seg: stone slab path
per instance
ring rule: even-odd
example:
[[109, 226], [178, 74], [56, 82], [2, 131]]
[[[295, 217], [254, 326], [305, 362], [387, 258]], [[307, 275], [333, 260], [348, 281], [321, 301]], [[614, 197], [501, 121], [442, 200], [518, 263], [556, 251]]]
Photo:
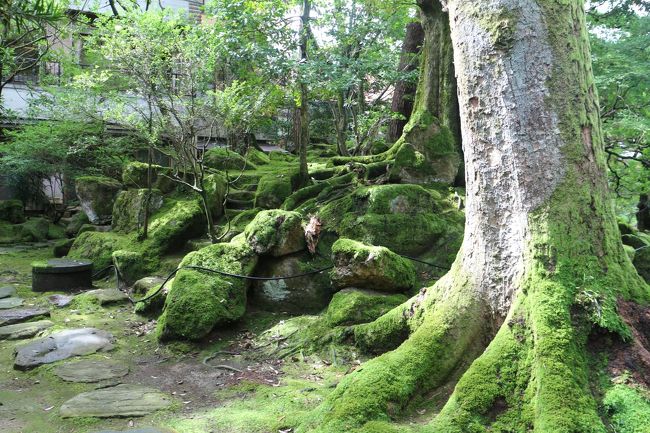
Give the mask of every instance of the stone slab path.
[[115, 303], [119, 303], [128, 301], [128, 298], [126, 294], [119, 290], [114, 288], [107, 289], [100, 289], [92, 290], [85, 292], [79, 296], [89, 297], [97, 300], [101, 305], [105, 305]]
[[104, 430], [96, 432], [92, 432], [95, 433], [171, 433], [171, 431], [169, 430], [163, 430], [156, 428], [148, 427], [143, 428], [133, 429], [119, 431], [113, 430]]
[[60, 365], [55, 368], [54, 374], [66, 381], [73, 382], [93, 383], [125, 376], [129, 371], [129, 367], [119, 362], [106, 360], [83, 360], [76, 362], [72, 362]]
[[48, 301], [55, 306], [61, 308], [67, 306], [74, 299], [74, 295], [63, 295], [58, 294], [54, 295], [48, 296]]
[[0, 340], [12, 340], [29, 338], [33, 337], [42, 331], [54, 325], [54, 323], [48, 320], [41, 320], [41, 321], [22, 323], [4, 326], [0, 327]]
[[166, 408], [172, 404], [171, 398], [155, 389], [137, 385], [121, 384], [113, 387], [103, 388], [80, 394], [64, 403], [59, 411], [63, 418], [80, 417], [97, 417], [102, 418], [115, 417], [143, 416], [158, 410]]
[[0, 287], [0, 299], [2, 299], [14, 296], [16, 294], [16, 290], [14, 287], [8, 286], [3, 286], [5, 287]]
[[0, 310], [0, 326], [8, 325], [27, 321], [33, 319], [38, 318], [49, 317], [50, 313], [48, 310], [40, 308], [25, 308], [27, 309], [22, 309]]
[[23, 299], [16, 297], [6, 297], [8, 298], [0, 299], [0, 309], [11, 309], [16, 308], [22, 306], [23, 302]]
[[30, 343], [16, 349], [16, 356], [14, 362], [14, 368], [20, 370], [25, 370], [37, 367], [37, 366], [62, 360], [72, 357], [85, 355], [101, 351], [107, 351], [113, 349], [113, 336], [108, 332], [93, 328], [81, 328], [61, 331], [44, 338], [36, 340]]

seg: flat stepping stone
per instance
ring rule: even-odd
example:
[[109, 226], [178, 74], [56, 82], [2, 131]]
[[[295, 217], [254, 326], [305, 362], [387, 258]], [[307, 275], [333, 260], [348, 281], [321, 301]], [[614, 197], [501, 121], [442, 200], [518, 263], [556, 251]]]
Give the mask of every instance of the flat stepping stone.
[[64, 307], [70, 304], [74, 297], [73, 295], [62, 295], [58, 294], [56, 295], [52, 295], [47, 298], [49, 302], [57, 307]]
[[53, 373], [65, 381], [74, 382], [92, 383], [125, 376], [129, 371], [129, 367], [116, 361], [102, 360], [82, 360], [82, 361], [67, 363], [56, 367]]
[[7, 297], [9, 298], [0, 299], [0, 309], [9, 309], [16, 308], [22, 306], [23, 302], [23, 299], [16, 297]]
[[37, 318], [50, 317], [50, 311], [45, 309], [39, 308], [27, 308], [24, 309], [0, 310], [0, 326], [8, 325], [27, 321], [33, 319]]
[[82, 328], [76, 329], [60, 331], [49, 336], [32, 342], [16, 349], [16, 356], [14, 362], [14, 368], [20, 370], [27, 370], [42, 365], [66, 359], [71, 357], [86, 355], [100, 351], [107, 351], [113, 349], [113, 336], [108, 332], [93, 328]]
[[60, 413], [63, 418], [80, 417], [97, 417], [102, 418], [117, 417], [143, 416], [158, 410], [163, 409], [171, 405], [172, 401], [170, 397], [155, 389], [137, 385], [122, 384], [112, 387], [104, 388], [80, 394], [61, 405]]
[[117, 303], [128, 301], [128, 298], [126, 294], [119, 290], [114, 288], [110, 288], [108, 289], [101, 289], [91, 290], [84, 293], [78, 296], [88, 297], [92, 299], [95, 299], [102, 305]]
[[22, 323], [4, 326], [0, 327], [0, 340], [12, 340], [29, 338], [33, 337], [42, 331], [54, 325], [54, 323], [48, 320], [41, 320], [41, 321]]
[[5, 287], [0, 287], [0, 299], [9, 298], [7, 297], [12, 297], [16, 294], [16, 290], [14, 287], [8, 286], [3, 286]]

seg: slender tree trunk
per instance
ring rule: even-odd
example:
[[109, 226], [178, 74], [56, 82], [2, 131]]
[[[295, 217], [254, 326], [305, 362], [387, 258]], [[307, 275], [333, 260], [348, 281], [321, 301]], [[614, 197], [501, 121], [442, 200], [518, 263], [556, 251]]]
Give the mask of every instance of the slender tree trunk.
[[347, 147], [347, 141], [348, 119], [347, 111], [345, 105], [345, 91], [340, 91], [337, 95], [337, 101], [335, 110], [336, 114], [335, 125], [336, 129], [338, 153], [342, 156], [349, 156], [350, 154]]
[[[403, 130], [409, 119], [413, 108], [413, 103], [415, 98], [416, 88], [415, 84], [405, 80], [399, 80], [395, 85], [392, 101], [391, 110], [395, 113], [399, 114], [404, 118], [398, 119], [392, 119], [389, 125], [388, 135], [387, 139], [390, 143], [394, 143], [401, 137]], [[420, 53], [424, 40], [424, 32], [419, 21], [407, 24], [406, 33], [403, 43], [398, 69], [399, 73], [407, 73], [413, 71], [417, 68], [417, 62], [414, 61], [416, 55]]]
[[[309, 104], [308, 89], [303, 77], [300, 77], [300, 82], [299, 86], [300, 94], [300, 111], [299, 144], [299, 186], [303, 186], [307, 184], [309, 180], [307, 160], [307, 149], [310, 140], [309, 133]], [[303, 0], [303, 7], [301, 19], [300, 36], [300, 57], [303, 64], [307, 62], [308, 58], [309, 24], [311, 8], [311, 0]]]
[[374, 419], [373, 431], [382, 431], [377, 422], [399, 414], [415, 396], [430, 393], [441, 386], [458, 381], [450, 398], [432, 422], [431, 432], [457, 433], [473, 431], [533, 431], [537, 433], [603, 433], [607, 430], [597, 410], [598, 402], [587, 360], [590, 341], [607, 332], [613, 340], [632, 339], [636, 332], [618, 313], [617, 301], [649, 302], [650, 290], [636, 273], [623, 249], [606, 185], [604, 152], [582, 0], [496, 0], [489, 2], [452, 1], [448, 3], [458, 83], [467, 179], [466, 231], [463, 245], [450, 272], [436, 284], [374, 322], [354, 328], [355, 340], [367, 348], [395, 347], [344, 378], [330, 396], [299, 431], [353, 431]]

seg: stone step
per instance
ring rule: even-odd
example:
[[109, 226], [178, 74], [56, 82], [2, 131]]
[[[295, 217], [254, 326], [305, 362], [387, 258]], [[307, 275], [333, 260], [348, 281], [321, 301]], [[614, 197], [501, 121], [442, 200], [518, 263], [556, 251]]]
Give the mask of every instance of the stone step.
[[2, 286], [4, 287], [0, 287], [0, 299], [9, 298], [7, 297], [12, 297], [16, 294], [16, 290], [14, 287], [10, 286]]
[[44, 320], [40, 321], [15, 324], [0, 327], [0, 340], [13, 340], [30, 338], [36, 335], [42, 331], [54, 325], [54, 323], [48, 320]]
[[120, 384], [113, 387], [103, 388], [79, 394], [61, 405], [60, 414], [63, 418], [84, 417], [94, 417], [101, 418], [143, 416], [168, 407], [172, 404], [172, 398], [155, 389], [138, 385]]
[[23, 303], [23, 299], [16, 297], [7, 297], [9, 298], [0, 299], [0, 309], [4, 310], [7, 309], [11, 309], [16, 308], [22, 306]]
[[0, 311], [0, 326], [9, 325], [26, 321], [38, 318], [49, 317], [50, 313], [48, 310], [40, 308], [28, 308], [24, 309], [18, 309], [4, 310]]
[[92, 383], [122, 377], [129, 373], [129, 367], [122, 363], [116, 361], [106, 360], [83, 360], [79, 361], [66, 363], [58, 366], [54, 369], [54, 374], [65, 381], [71, 382]]

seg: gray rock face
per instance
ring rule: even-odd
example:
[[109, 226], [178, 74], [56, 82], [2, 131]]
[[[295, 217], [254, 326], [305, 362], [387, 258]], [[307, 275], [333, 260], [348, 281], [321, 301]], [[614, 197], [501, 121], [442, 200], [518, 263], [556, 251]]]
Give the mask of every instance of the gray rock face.
[[121, 184], [113, 179], [100, 177], [81, 177], [76, 179], [76, 191], [82, 209], [92, 224], [104, 224], [111, 221], [113, 206], [115, 199], [121, 188]]
[[[255, 281], [252, 287], [252, 296], [251, 303], [257, 307], [271, 311], [304, 314], [318, 313], [327, 306], [334, 292], [328, 274], [325, 272], [297, 278], [279, 280]], [[294, 255], [264, 260], [255, 275], [265, 277], [296, 275], [326, 266], [324, 261], [312, 261], [307, 253], [299, 253]]]
[[125, 376], [129, 371], [129, 367], [116, 361], [102, 360], [84, 360], [76, 362], [72, 362], [57, 366], [53, 373], [65, 381], [74, 382], [92, 383]]
[[37, 318], [44, 317], [49, 317], [50, 315], [49, 311], [44, 309], [36, 308], [29, 308], [27, 309], [17, 309], [0, 311], [0, 326], [8, 325], [18, 323]]
[[88, 291], [78, 296], [88, 297], [97, 300], [99, 303], [101, 305], [124, 302], [128, 300], [127, 295], [119, 290], [114, 288], [110, 288], [106, 289], [99, 289]]
[[14, 368], [21, 370], [31, 369], [43, 364], [51, 363], [72, 357], [85, 355], [101, 351], [107, 351], [113, 349], [113, 336], [108, 332], [92, 328], [81, 328], [79, 329], [65, 330], [37, 340], [16, 349], [16, 356], [14, 362]]
[[41, 320], [43, 321], [30, 322], [4, 326], [0, 327], [0, 340], [12, 340], [30, 338], [36, 335], [40, 332], [54, 325], [52, 321], [46, 320]]
[[60, 295], [56, 294], [58, 295], [52, 295], [47, 298], [49, 302], [57, 307], [64, 307], [68, 305], [73, 300], [74, 296], [72, 295]]
[[8, 286], [3, 286], [5, 287], [0, 287], [0, 299], [2, 299], [14, 296], [16, 294], [16, 290], [14, 287]]
[[104, 388], [80, 394], [64, 403], [59, 411], [63, 418], [80, 417], [98, 417], [102, 418], [113, 417], [143, 416], [153, 412], [167, 407], [172, 404], [171, 398], [155, 389], [137, 385], [122, 384], [112, 387]]
[[23, 299], [15, 297], [7, 297], [9, 298], [0, 299], [0, 309], [9, 309], [16, 308], [22, 306], [23, 302]]

